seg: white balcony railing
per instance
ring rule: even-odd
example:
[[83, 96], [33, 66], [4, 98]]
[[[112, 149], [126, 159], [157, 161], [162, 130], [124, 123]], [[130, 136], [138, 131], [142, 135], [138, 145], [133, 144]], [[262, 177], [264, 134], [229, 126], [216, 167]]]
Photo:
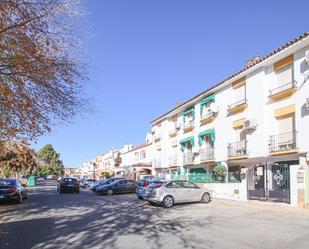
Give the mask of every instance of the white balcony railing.
[[211, 148], [200, 149], [200, 159], [201, 161], [205, 161], [209, 160], [214, 159], [214, 147], [209, 147]]
[[178, 156], [176, 153], [175, 155], [169, 156], [169, 166], [174, 166], [178, 165]]
[[228, 157], [233, 157], [246, 156], [247, 154], [247, 142], [246, 140], [242, 140], [237, 142], [231, 143], [228, 144]]
[[184, 153], [183, 156], [183, 162], [185, 165], [188, 164], [192, 164], [194, 161], [194, 156], [192, 152], [186, 152], [188, 153]]

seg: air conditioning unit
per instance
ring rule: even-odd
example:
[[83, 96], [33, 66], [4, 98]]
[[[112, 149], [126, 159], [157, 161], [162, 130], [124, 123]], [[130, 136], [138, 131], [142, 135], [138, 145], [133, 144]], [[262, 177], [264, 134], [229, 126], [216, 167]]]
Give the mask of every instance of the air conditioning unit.
[[309, 110], [309, 98], [307, 98], [306, 101], [306, 109]]
[[192, 150], [192, 153], [196, 155], [197, 154], [199, 154], [199, 148], [194, 147]]
[[214, 103], [211, 104], [210, 108], [212, 112], [217, 113], [219, 112], [219, 105], [218, 104], [214, 102]]
[[152, 127], [151, 132], [153, 134], [155, 134], [155, 127]]
[[251, 120], [246, 120], [244, 123], [244, 129], [247, 130], [255, 130], [257, 128], [257, 124], [258, 125], [256, 120], [254, 119], [249, 119]]
[[176, 123], [175, 125], [175, 129], [179, 130], [181, 128], [181, 124], [180, 123]]

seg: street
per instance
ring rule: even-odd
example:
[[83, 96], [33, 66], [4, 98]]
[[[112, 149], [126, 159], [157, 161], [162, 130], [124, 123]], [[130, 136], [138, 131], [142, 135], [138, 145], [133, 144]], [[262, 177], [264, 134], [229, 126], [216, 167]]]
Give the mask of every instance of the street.
[[270, 206], [263, 207], [255, 206], [237, 205], [237, 202], [214, 200], [207, 205], [199, 203], [178, 205], [170, 209], [151, 206], [139, 200], [133, 195], [99, 196], [86, 190], [81, 190], [80, 194], [57, 194], [55, 185], [47, 185], [30, 189], [28, 198], [22, 205], [10, 204], [0, 204], [0, 248], [20, 249], [37, 248], [113, 248], [117, 249], [124, 248], [128, 249], [143, 248], [230, 248], [308, 248], [309, 240], [309, 216], [290, 212], [290, 208], [275, 209]]

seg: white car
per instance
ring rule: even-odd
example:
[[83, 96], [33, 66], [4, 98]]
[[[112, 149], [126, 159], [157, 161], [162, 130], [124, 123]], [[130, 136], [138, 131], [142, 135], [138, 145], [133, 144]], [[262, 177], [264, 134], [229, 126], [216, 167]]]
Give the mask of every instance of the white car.
[[161, 204], [167, 208], [173, 207], [174, 203], [197, 202], [198, 201], [203, 203], [207, 203], [211, 201], [212, 197], [212, 191], [205, 188], [198, 187], [197, 185], [191, 182], [182, 180], [172, 180], [161, 183], [159, 182], [157, 183], [153, 183], [147, 187], [144, 195], [143, 199], [147, 201], [151, 204]]

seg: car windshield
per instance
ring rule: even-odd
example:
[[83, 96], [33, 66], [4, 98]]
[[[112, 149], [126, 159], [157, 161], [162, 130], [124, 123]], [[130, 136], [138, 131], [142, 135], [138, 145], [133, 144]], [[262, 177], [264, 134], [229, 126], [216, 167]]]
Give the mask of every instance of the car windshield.
[[15, 181], [13, 180], [0, 180], [0, 186], [14, 186], [15, 185]]

